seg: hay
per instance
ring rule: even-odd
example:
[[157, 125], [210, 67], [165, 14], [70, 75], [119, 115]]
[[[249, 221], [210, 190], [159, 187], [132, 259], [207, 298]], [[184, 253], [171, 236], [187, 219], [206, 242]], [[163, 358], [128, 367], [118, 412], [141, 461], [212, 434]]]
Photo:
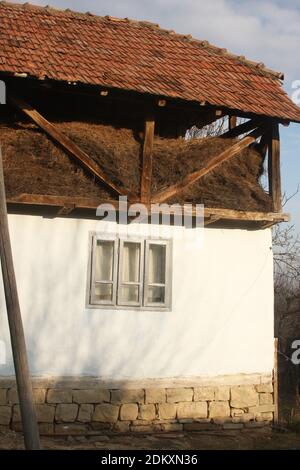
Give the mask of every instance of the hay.
[[[105, 199], [111, 198], [112, 194], [96, 182], [40, 130], [33, 124], [17, 123], [13, 126], [1, 124], [0, 134], [4, 157], [4, 170], [7, 196], [12, 197], [23, 193], [90, 197], [95, 196]], [[263, 157], [253, 148], [244, 151], [168, 202], [181, 202], [203, 203], [208, 207], [216, 207], [252, 211], [268, 211], [272, 208], [270, 199], [260, 185], [260, 178], [263, 171]], [[133, 192], [139, 194], [141, 169], [141, 150], [142, 144], [139, 137], [132, 130], [84, 122], [58, 122], [54, 124], [97, 162], [109, 177], [114, 181]], [[215, 155], [232, 144], [232, 141], [218, 138], [200, 139], [187, 142], [183, 139], [164, 139], [156, 137], [154, 144], [154, 160], [152, 190], [154, 192], [180, 180], [187, 174], [204, 166]]]
[[[263, 189], [259, 181], [264, 171], [264, 160], [261, 154], [253, 148], [246, 148], [238, 155], [229, 160], [188, 188], [175, 198], [168, 199], [170, 203], [181, 202], [202, 203], [209, 207], [215, 207], [249, 211], [271, 211], [271, 201], [269, 196]], [[153, 192], [175, 183], [191, 172], [198, 170], [206, 166], [210, 159], [235, 143], [233, 139], [207, 138], [205, 139], [194, 139], [188, 143], [182, 139], [156, 139], [154, 150], [155, 158], [157, 163], [154, 167], [153, 182]]]

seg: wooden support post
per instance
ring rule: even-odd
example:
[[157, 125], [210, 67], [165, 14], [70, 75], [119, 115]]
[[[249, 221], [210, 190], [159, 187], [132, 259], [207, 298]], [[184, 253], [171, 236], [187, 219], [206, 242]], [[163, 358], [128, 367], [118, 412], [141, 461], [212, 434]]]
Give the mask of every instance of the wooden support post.
[[9, 233], [5, 191], [1, 149], [0, 147], [0, 254], [3, 280], [9, 326], [15, 370], [17, 386], [20, 404], [25, 446], [27, 450], [37, 450], [40, 448], [39, 435], [34, 404], [27, 357], [25, 340], [20, 309], [12, 255]]
[[269, 144], [268, 161], [269, 191], [269, 193], [272, 198], [273, 204], [273, 212], [281, 212], [282, 208], [281, 201], [281, 184], [280, 161], [280, 146], [279, 127], [279, 123], [273, 123], [271, 133]]
[[229, 116], [229, 131], [230, 131], [237, 126], [237, 116]]
[[141, 201], [144, 203], [149, 203], [151, 198], [151, 186], [152, 172], [153, 150], [154, 133], [155, 127], [155, 122], [153, 116], [148, 116], [145, 122], [144, 140], [143, 151], [143, 163], [141, 183]]
[[279, 374], [278, 365], [278, 352], [279, 342], [278, 338], [274, 338], [274, 360], [273, 379], [273, 383], [274, 403], [275, 407], [274, 418], [274, 423], [278, 425], [279, 419], [279, 387], [278, 372]]

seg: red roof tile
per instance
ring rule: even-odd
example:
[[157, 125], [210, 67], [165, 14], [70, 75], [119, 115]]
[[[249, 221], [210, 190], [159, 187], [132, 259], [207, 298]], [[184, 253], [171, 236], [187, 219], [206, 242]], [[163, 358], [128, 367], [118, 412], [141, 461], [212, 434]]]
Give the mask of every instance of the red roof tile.
[[75, 82], [128, 90], [222, 106], [247, 113], [261, 114], [287, 120], [300, 122], [300, 108], [291, 101], [281, 86], [281, 74], [266, 69], [261, 65], [231, 54], [208, 43], [161, 29], [156, 25], [145, 22], [96, 16], [28, 5], [18, 5], [0, 2], [0, 73], [25, 73], [36, 78]]

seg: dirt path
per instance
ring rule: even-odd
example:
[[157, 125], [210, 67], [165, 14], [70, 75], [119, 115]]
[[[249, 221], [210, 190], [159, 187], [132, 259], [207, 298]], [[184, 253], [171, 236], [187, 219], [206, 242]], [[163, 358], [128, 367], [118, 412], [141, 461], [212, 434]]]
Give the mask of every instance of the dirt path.
[[[68, 450], [83, 449], [106, 450], [213, 450], [239, 449], [248, 450], [263, 449], [295, 449], [300, 450], [300, 434], [288, 431], [284, 432], [274, 431], [268, 427], [263, 429], [236, 431], [207, 432], [176, 433], [145, 435], [102, 435], [86, 437], [81, 436], [57, 438], [49, 437], [42, 437], [41, 441], [43, 449], [55, 449]], [[23, 449], [23, 444], [22, 435], [12, 432], [8, 433], [0, 432], [0, 449]]]

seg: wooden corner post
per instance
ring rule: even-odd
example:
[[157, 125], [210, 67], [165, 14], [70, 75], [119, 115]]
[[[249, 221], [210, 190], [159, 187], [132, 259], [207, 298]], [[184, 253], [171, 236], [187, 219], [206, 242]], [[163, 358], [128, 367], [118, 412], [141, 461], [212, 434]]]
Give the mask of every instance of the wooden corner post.
[[273, 387], [274, 403], [275, 407], [274, 418], [274, 423], [277, 424], [279, 423], [279, 369], [278, 365], [279, 343], [279, 339], [275, 337], [274, 342], [274, 358], [273, 379]]
[[280, 161], [280, 147], [279, 124], [274, 122], [272, 125], [270, 138], [269, 142], [268, 161], [269, 192], [272, 199], [273, 206], [272, 210], [275, 212], [281, 212], [282, 208], [281, 199], [281, 184]]
[[11, 341], [20, 406], [24, 436], [25, 446], [27, 450], [38, 450], [40, 447], [39, 434], [33, 398], [33, 394], [29, 371], [24, 333], [20, 309], [16, 282], [14, 270], [11, 246], [9, 232], [4, 181], [2, 158], [0, 147], [0, 254], [3, 280], [7, 312]]
[[148, 114], [145, 121], [144, 140], [143, 150], [142, 165], [141, 190], [141, 201], [144, 203], [150, 203], [151, 197], [152, 168], [153, 158], [153, 147], [155, 126], [155, 122], [154, 118], [152, 114]]

